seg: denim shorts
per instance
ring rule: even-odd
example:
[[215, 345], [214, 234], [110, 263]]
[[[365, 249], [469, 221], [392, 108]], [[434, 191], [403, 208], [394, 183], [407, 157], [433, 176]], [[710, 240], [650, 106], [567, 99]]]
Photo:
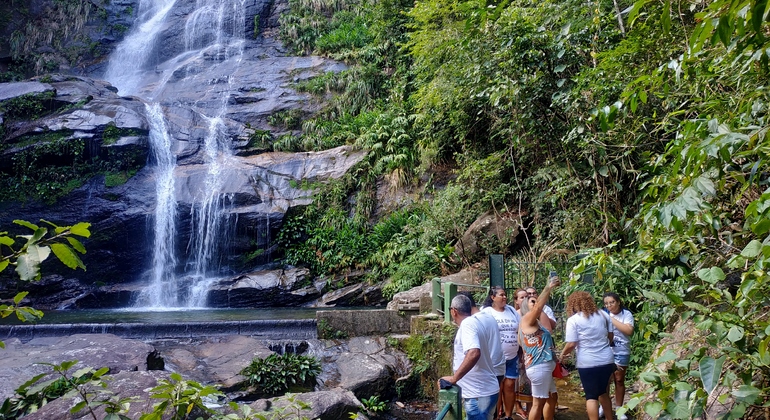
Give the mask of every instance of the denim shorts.
[[615, 365], [625, 367], [629, 366], [630, 358], [630, 354], [615, 354], [614, 357]]
[[506, 365], [505, 378], [512, 379], [518, 379], [519, 375], [519, 367], [518, 369], [519, 357], [517, 356], [512, 359], [506, 360]]
[[466, 420], [494, 420], [495, 409], [497, 405], [498, 393], [489, 396], [474, 398], [464, 398], [464, 408], [466, 416]]

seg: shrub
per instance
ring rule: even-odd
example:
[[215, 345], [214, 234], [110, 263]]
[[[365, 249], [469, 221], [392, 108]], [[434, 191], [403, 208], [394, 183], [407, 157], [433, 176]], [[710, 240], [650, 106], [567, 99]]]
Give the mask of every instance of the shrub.
[[293, 388], [311, 388], [316, 375], [321, 372], [320, 362], [315, 358], [287, 353], [283, 355], [273, 354], [263, 359], [256, 358], [245, 368], [241, 371], [242, 375], [246, 376], [249, 387], [255, 388], [257, 392], [266, 396], [275, 396], [280, 395]]

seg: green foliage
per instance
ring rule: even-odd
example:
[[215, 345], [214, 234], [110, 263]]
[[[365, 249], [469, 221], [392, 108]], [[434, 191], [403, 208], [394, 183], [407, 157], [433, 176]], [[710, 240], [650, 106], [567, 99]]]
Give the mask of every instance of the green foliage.
[[[90, 236], [89, 223], [81, 223], [71, 226], [58, 226], [46, 220], [40, 220], [51, 227], [42, 227], [23, 220], [15, 220], [14, 223], [33, 231], [28, 235], [12, 235], [7, 232], [0, 232], [0, 272], [10, 265], [15, 266], [15, 270], [22, 281], [30, 281], [39, 279], [40, 275], [39, 266], [52, 253], [63, 263], [72, 269], [81, 268], [85, 271], [85, 267], [76, 253], [84, 254], [86, 251], [81, 242], [72, 236], [78, 236], [87, 238]], [[9, 314], [3, 313], [3, 318]]]
[[177, 373], [171, 373], [169, 380], [161, 379], [156, 387], [151, 389], [151, 397], [160, 400], [153, 407], [153, 411], [149, 413], [144, 413], [140, 416], [140, 420], [160, 420], [169, 418], [175, 420], [186, 420], [190, 418], [194, 418], [203, 413], [211, 415], [216, 413], [205, 405], [207, 401], [218, 399], [225, 396], [218, 389], [212, 386], [204, 386], [197, 382], [185, 379]]
[[9, 1], [0, 3], [0, 31], [11, 35], [2, 41], [3, 48], [11, 53], [13, 79], [17, 80], [33, 75], [57, 70], [60, 62], [74, 67], [81, 58], [88, 57], [90, 39], [87, 32], [86, 22], [99, 23], [106, 21], [107, 15], [105, 5], [83, 0], [57, 0], [46, 3], [44, 7], [29, 8], [27, 2]]
[[0, 112], [4, 114], [4, 118], [11, 120], [33, 120], [39, 118], [55, 109], [57, 105], [54, 103], [53, 99], [56, 95], [54, 91], [47, 91], [42, 93], [28, 94], [16, 97], [0, 102]]
[[[44, 201], [50, 204], [79, 187], [87, 180], [95, 175], [105, 173], [127, 179], [147, 163], [145, 151], [138, 147], [122, 147], [118, 148], [108, 147], [100, 150], [101, 156], [92, 156], [86, 147], [86, 141], [82, 139], [73, 139], [69, 131], [31, 135], [21, 141], [16, 146], [29, 145], [21, 150], [13, 153], [11, 158], [12, 166], [7, 174], [0, 170], [0, 201], [22, 201], [33, 199]], [[119, 131], [123, 136], [132, 130]], [[110, 181], [117, 185], [117, 178]]]
[[385, 411], [387, 407], [387, 401], [380, 400], [380, 398], [378, 395], [374, 395], [369, 398], [362, 398], [361, 401], [367, 411], [374, 413], [379, 413]]
[[323, 54], [331, 54], [339, 52], [343, 50], [350, 50], [363, 47], [373, 39], [372, 35], [363, 17], [359, 16], [352, 12], [343, 11], [334, 14], [333, 18], [330, 23], [330, 31], [319, 36], [315, 42], [315, 46], [318, 53]]
[[248, 385], [263, 395], [267, 396], [280, 395], [293, 388], [311, 388], [315, 380], [315, 376], [321, 372], [321, 367], [319, 361], [313, 357], [304, 356], [288, 353], [281, 355], [275, 353], [263, 359], [256, 358], [245, 368], [241, 371], [242, 375], [246, 376]]
[[102, 134], [102, 145], [113, 145], [122, 137], [126, 137], [139, 136], [143, 134], [141, 131], [135, 129], [127, 128], [121, 128], [117, 127], [114, 123], [109, 123], [105, 128]]
[[339, 330], [335, 330], [325, 319], [321, 319], [318, 323], [318, 337], [322, 339], [345, 339], [349, 336], [347, 332]]
[[249, 137], [247, 147], [252, 148], [264, 149], [268, 149], [272, 147], [273, 137], [272, 131], [264, 130], [255, 130]]
[[457, 328], [454, 324], [439, 322], [430, 322], [420, 327], [425, 333], [411, 335], [399, 343], [399, 348], [406, 353], [413, 367], [410, 377], [418, 379], [419, 386], [415, 388], [406, 387], [397, 389], [398, 399], [405, 400], [423, 398], [436, 398], [438, 394], [437, 384], [440, 377], [452, 371], [451, 351], [447, 351], [452, 345]]
[[301, 415], [303, 411], [311, 410], [311, 406], [303, 401], [296, 398], [291, 394], [287, 394], [282, 399], [288, 403], [281, 407], [273, 408], [268, 412], [255, 412], [247, 405], [240, 405], [233, 402], [229, 403], [230, 408], [235, 412], [227, 415], [214, 415], [211, 419], [220, 420], [309, 420], [307, 416]]
[[290, 130], [294, 130], [300, 128], [301, 121], [303, 114], [302, 110], [295, 108], [283, 111], [280, 111], [270, 115], [267, 120], [270, 125], [280, 128]]
[[129, 420], [123, 413], [127, 413], [132, 399], [127, 398], [119, 399], [107, 388], [106, 375], [109, 369], [103, 368], [96, 370], [89, 367], [80, 369], [72, 373], [68, 373], [77, 363], [76, 359], [59, 364], [39, 363], [51, 367], [55, 378], [44, 380], [51, 377], [49, 373], [38, 374], [15, 390], [17, 396], [6, 399], [0, 409], [0, 419], [16, 419], [35, 412], [43, 406], [59, 397], [76, 395], [82, 400], [70, 409], [70, 413], [75, 414], [85, 410], [85, 415], [96, 420], [95, 408], [100, 407], [104, 408], [107, 414], [104, 420]]
[[[27, 282], [40, 279], [40, 265], [53, 253], [60, 262], [73, 269], [81, 268], [85, 271], [85, 266], [77, 255], [86, 253], [85, 247], [75, 236], [86, 238], [90, 237], [89, 223], [79, 223], [72, 226], [58, 226], [46, 220], [40, 221], [51, 227], [42, 227], [23, 220], [15, 220], [14, 223], [31, 230], [31, 234], [21, 235], [14, 235], [6, 231], [0, 232], [0, 273], [10, 266], [15, 266], [15, 270], [21, 281]], [[15, 313], [22, 322], [31, 322], [39, 319], [43, 316], [42, 312], [33, 308], [21, 305], [28, 292], [20, 292], [14, 298], [12, 304], [6, 303], [0, 304], [0, 317], [5, 318]], [[4, 343], [0, 340], [0, 348], [4, 348]]]

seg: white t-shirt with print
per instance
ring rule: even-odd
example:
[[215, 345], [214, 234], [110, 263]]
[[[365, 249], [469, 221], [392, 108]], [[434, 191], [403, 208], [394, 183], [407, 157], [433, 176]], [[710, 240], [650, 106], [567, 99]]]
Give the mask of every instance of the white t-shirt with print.
[[615, 330], [611, 323], [608, 315], [602, 311], [598, 311], [587, 318], [580, 312], [575, 314], [568, 318], [566, 325], [565, 342], [577, 342], [576, 355], [576, 368], [587, 368], [601, 366], [614, 363], [614, 354], [610, 345], [608, 337], [608, 331], [615, 333]]
[[[499, 334], [496, 323], [492, 317], [485, 316], [486, 320], [479, 317], [483, 313], [478, 313], [464, 319], [461, 323], [454, 340], [453, 371], [457, 370], [464, 359], [467, 351], [476, 348], [480, 350], [480, 356], [478, 361], [469, 372], [456, 383], [461, 387], [462, 398], [477, 398], [490, 396], [499, 392], [496, 368], [500, 361], [492, 358], [495, 357], [503, 360], [503, 369], [504, 365], [500, 343]], [[497, 343], [497, 351], [489, 347], [495, 342]]]
[[[631, 353], [630, 342], [630, 337], [615, 329], [614, 334], [614, 345], [613, 349], [615, 354], [622, 355], [627, 355]], [[634, 319], [632, 313], [626, 309], [622, 309], [620, 313], [617, 314], [609, 313], [612, 318], [624, 324], [634, 326]]]
[[491, 315], [496, 320], [500, 335], [504, 356], [506, 360], [514, 359], [517, 355], [519, 345], [517, 336], [520, 322], [520, 315], [512, 306], [506, 305], [503, 311], [498, 311], [492, 307], [483, 308], [483, 312]]

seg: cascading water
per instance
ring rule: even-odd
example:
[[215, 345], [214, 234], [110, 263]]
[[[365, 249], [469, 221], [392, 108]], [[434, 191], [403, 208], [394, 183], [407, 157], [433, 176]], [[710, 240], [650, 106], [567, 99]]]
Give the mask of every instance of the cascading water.
[[[187, 104], [203, 121], [208, 121], [208, 133], [203, 140], [203, 153], [201, 157], [207, 166], [206, 178], [197, 186], [191, 209], [191, 229], [186, 258], [175, 256], [175, 241], [177, 225], [177, 207], [173, 174], [176, 166], [175, 141], [168, 133], [163, 106], [179, 106], [173, 96], [175, 87], [169, 87], [172, 80], [189, 77], [192, 83], [220, 84], [223, 79], [230, 85], [230, 77], [241, 62], [245, 33], [245, 0], [198, 0], [186, 19], [181, 50], [175, 57], [161, 62], [154, 51], [161, 46], [166, 18], [179, 0], [141, 0], [135, 28], [117, 48], [111, 58], [105, 78], [119, 89], [120, 94], [140, 96], [148, 102], [147, 113], [151, 128], [150, 136], [157, 183], [152, 266], [149, 273], [150, 286], [140, 294], [135, 305], [156, 309], [205, 306], [207, 287], [219, 271], [222, 244], [227, 242], [228, 206], [233, 197], [221, 193], [232, 154], [229, 140], [225, 133], [222, 116], [226, 113], [230, 89], [211, 89], [215, 97], [205, 98], [206, 106], [199, 108], [195, 103]], [[203, 80], [195, 79], [202, 61], [211, 66], [223, 62], [220, 75]], [[180, 261], [187, 262], [181, 267], [177, 266]]]
[[171, 150], [171, 139], [166, 128], [161, 106], [157, 103], [146, 104], [147, 114], [151, 126], [150, 137], [152, 156], [155, 163], [156, 191], [156, 208], [154, 218], [154, 234], [155, 242], [149, 287], [144, 290], [138, 300], [146, 306], [153, 307], [177, 306], [179, 302], [179, 289], [175, 272], [176, 258], [174, 254], [175, 239], [176, 202], [174, 196], [174, 179], [175, 157]]

